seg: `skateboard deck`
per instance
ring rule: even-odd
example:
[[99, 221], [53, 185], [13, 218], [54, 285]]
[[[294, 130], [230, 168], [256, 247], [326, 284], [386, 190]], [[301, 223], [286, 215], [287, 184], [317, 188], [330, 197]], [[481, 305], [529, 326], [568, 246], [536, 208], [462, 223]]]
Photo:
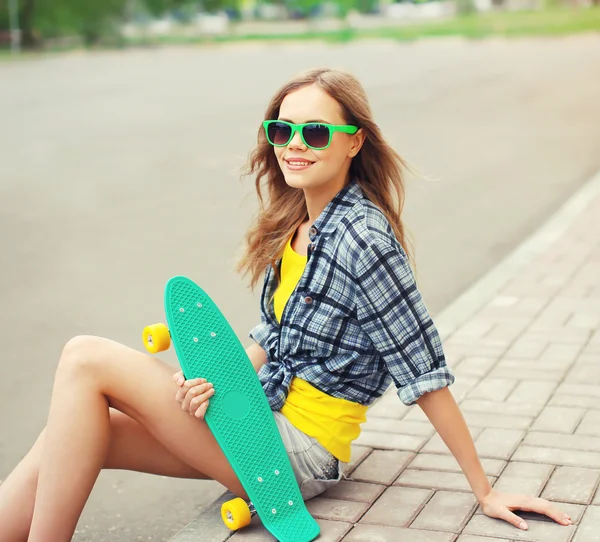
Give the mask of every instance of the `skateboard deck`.
[[218, 307], [202, 289], [188, 278], [179, 276], [169, 279], [165, 289], [165, 313], [175, 351], [186, 379], [204, 378], [213, 384], [215, 390], [205, 416], [205, 420], [230, 463], [253, 504], [265, 528], [281, 542], [310, 542], [319, 535], [320, 528], [306, 507], [268, 402], [256, 373], [241, 343]]

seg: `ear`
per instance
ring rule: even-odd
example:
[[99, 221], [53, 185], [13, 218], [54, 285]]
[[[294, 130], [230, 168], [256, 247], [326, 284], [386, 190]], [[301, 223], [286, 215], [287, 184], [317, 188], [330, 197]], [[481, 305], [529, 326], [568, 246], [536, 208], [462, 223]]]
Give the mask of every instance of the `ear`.
[[365, 139], [365, 135], [362, 129], [359, 129], [356, 133], [351, 136], [351, 145], [348, 153], [348, 157], [352, 158], [356, 156], [362, 147]]

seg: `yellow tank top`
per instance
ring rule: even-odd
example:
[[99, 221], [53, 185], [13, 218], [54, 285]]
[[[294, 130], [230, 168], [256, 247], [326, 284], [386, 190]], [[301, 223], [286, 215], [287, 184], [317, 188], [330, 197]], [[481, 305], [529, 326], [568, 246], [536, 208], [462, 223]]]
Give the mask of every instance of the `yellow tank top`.
[[[351, 442], [360, 435], [360, 424], [366, 420], [367, 407], [347, 400], [330, 396], [300, 378], [294, 377], [285, 403], [280, 412], [297, 428], [315, 439], [336, 457], [344, 462], [350, 462]], [[280, 322], [285, 307], [304, 271], [308, 258], [297, 253], [291, 248], [291, 238], [285, 246], [281, 264], [281, 280], [274, 297], [274, 308], [276, 317]]]

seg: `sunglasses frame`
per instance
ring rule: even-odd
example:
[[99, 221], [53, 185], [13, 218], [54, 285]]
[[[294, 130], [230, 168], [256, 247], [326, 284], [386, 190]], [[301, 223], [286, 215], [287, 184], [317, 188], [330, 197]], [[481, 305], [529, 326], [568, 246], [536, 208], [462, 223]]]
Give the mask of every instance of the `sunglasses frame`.
[[[278, 147], [283, 147], [288, 145], [293, 139], [296, 132], [299, 132], [301, 138], [304, 144], [309, 148], [315, 150], [323, 150], [329, 147], [334, 133], [339, 132], [351, 134], [355, 134], [359, 128], [352, 125], [334, 125], [326, 123], [312, 122], [301, 124], [296, 124], [286, 121], [275, 119], [263, 121], [263, 126], [265, 130], [265, 134], [268, 142], [273, 146]], [[329, 137], [327, 145], [320, 147], [313, 146], [307, 143], [304, 137], [303, 130], [305, 126], [326, 126], [329, 130]], [[279, 123], [287, 125], [291, 128], [291, 136], [285, 144], [276, 144], [269, 139], [268, 128], [272, 123]]]

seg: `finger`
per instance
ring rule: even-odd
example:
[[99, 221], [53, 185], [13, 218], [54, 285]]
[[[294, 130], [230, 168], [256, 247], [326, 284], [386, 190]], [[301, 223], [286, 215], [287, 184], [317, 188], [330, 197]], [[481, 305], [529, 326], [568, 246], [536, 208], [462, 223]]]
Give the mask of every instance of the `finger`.
[[563, 525], [568, 525], [572, 524], [572, 519], [555, 505], [545, 499], [532, 497], [524, 497], [518, 505], [520, 509], [545, 515], [557, 522]]
[[208, 383], [204, 383], [193, 387], [187, 391], [184, 398], [182, 402], [182, 409], [191, 413], [190, 404], [193, 399], [198, 396], [205, 393], [210, 389], [213, 389], [212, 384]]
[[185, 380], [183, 373], [183, 371], [177, 371], [173, 376], [173, 380], [180, 386], [182, 386], [184, 384]]
[[189, 390], [190, 389], [196, 386], [207, 383], [207, 380], [204, 378], [198, 378], [194, 379], [186, 380], [182, 386]]
[[176, 395], [177, 402], [182, 403], [186, 395], [189, 391], [193, 387], [203, 383], [206, 383], [206, 379], [193, 379], [191, 380], [184, 381], [183, 385], [181, 385]]
[[205, 415], [209, 405], [209, 400], [207, 399], [196, 411], [195, 416], [200, 419], [203, 419]]
[[198, 408], [214, 394], [214, 388], [210, 388], [201, 393], [198, 394], [190, 400], [189, 405], [189, 410], [190, 414], [194, 413]]
[[527, 530], [528, 526], [524, 520], [506, 508], [502, 508], [502, 510], [498, 513], [497, 517], [513, 525], [518, 528], [523, 530]]

